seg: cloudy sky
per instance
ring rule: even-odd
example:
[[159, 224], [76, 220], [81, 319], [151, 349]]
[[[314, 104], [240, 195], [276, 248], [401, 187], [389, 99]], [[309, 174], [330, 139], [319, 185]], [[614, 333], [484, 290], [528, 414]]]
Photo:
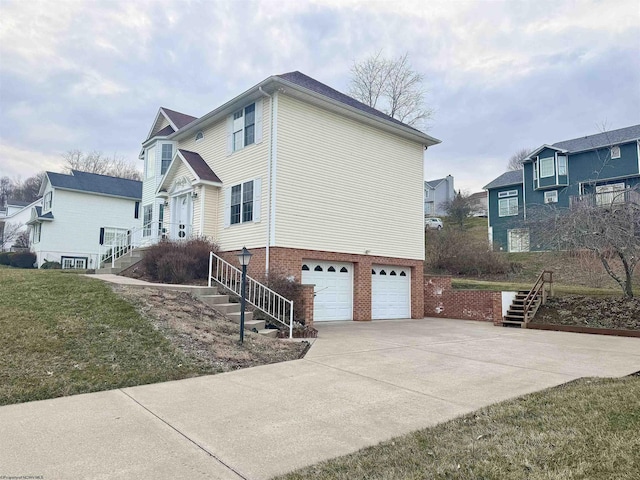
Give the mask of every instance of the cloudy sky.
[[61, 153], [73, 149], [123, 156], [140, 166], [137, 157], [141, 144], [160, 105], [199, 117], [271, 75], [297, 70], [346, 93], [353, 62], [380, 51], [391, 58], [408, 52], [413, 68], [424, 75], [428, 104], [436, 113], [427, 133], [444, 141], [426, 152], [425, 179], [454, 175], [457, 187], [474, 192], [503, 172], [508, 158], [517, 150], [599, 132], [604, 123], [610, 130], [640, 123], [640, 2], [636, 0], [583, 1], [543, 0], [519, 1], [343, 0], [206, 0], [118, 0], [72, 1], [0, 0], [0, 175], [25, 178], [43, 170], [61, 170]]

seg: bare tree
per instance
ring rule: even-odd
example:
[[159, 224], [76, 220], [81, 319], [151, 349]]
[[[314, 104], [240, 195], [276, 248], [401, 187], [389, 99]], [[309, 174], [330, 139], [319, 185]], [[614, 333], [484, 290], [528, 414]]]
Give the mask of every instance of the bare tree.
[[68, 151], [62, 155], [65, 161], [64, 169], [66, 173], [71, 173], [72, 170], [78, 170], [90, 173], [113, 176], [135, 180], [141, 180], [140, 172], [131, 164], [122, 157], [115, 155], [111, 157], [105, 156], [101, 152], [97, 151], [86, 153], [78, 149]]
[[407, 52], [396, 59], [387, 59], [382, 57], [382, 50], [378, 53], [360, 62], [354, 62], [351, 71], [352, 78], [350, 83], [349, 94], [358, 100], [408, 125], [415, 126], [421, 122], [424, 127], [424, 122], [432, 118], [434, 112], [423, 104], [426, 93], [423, 86], [424, 76], [412, 69]]
[[507, 170], [511, 171], [515, 171], [519, 170], [523, 168], [523, 161], [527, 158], [529, 153], [531, 150], [527, 148], [523, 148], [518, 150], [509, 158], [507, 166]]
[[469, 216], [472, 210], [472, 203], [468, 194], [459, 190], [454, 196], [452, 200], [445, 202], [441, 205], [444, 210], [451, 221], [456, 224], [462, 229], [464, 226], [465, 221]]
[[23, 231], [24, 225], [21, 223], [17, 223], [7, 222], [0, 225], [0, 251], [5, 251], [6, 248], [9, 248], [13, 245], [14, 241], [18, 239], [20, 235]]
[[10, 200], [27, 202], [30, 203], [34, 201], [38, 198], [39, 190], [44, 177], [44, 172], [41, 172], [28, 178], [23, 181], [18, 177], [12, 180], [7, 177], [3, 177], [0, 181], [0, 205], [6, 205]]
[[5, 208], [10, 195], [13, 189], [13, 183], [9, 177], [5, 176], [0, 179], [0, 208]]
[[541, 208], [535, 216], [536, 231], [543, 244], [561, 249], [578, 252], [586, 250], [592, 252], [601, 262], [606, 272], [622, 289], [624, 298], [633, 298], [633, 273], [640, 259], [640, 187], [621, 190], [583, 195], [573, 202], [569, 209]]

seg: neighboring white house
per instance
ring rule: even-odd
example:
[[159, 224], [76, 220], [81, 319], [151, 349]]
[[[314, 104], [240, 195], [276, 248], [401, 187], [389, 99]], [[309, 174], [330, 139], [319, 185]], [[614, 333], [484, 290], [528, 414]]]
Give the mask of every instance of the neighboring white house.
[[487, 217], [488, 213], [488, 195], [486, 191], [481, 192], [477, 192], [469, 196], [468, 200], [471, 207], [471, 215], [477, 217]]
[[434, 216], [445, 215], [446, 211], [444, 208], [444, 204], [453, 200], [455, 196], [454, 184], [454, 180], [453, 176], [449, 175], [447, 177], [434, 180], [424, 181], [424, 216]]
[[106, 253], [102, 245], [109, 245], [109, 239], [120, 233], [134, 229], [139, 221], [142, 183], [137, 181], [89, 173], [73, 170], [70, 175], [47, 172], [39, 193], [42, 197], [42, 204], [31, 208], [31, 217], [28, 223], [31, 227], [31, 249], [37, 256], [37, 263], [39, 267], [46, 261], [56, 261], [61, 263], [63, 268], [97, 268], [100, 256]]
[[27, 225], [31, 217], [31, 212], [32, 208], [43, 203], [40, 198], [32, 202], [25, 202], [8, 200], [6, 210], [0, 211], [0, 252], [11, 249], [19, 235], [23, 232], [28, 230], [29, 226]]
[[217, 242], [228, 257], [245, 246], [255, 255], [249, 267], [249, 275], [260, 275], [275, 269], [304, 283], [315, 283], [314, 320], [367, 320], [373, 318], [423, 318], [424, 213], [419, 201], [423, 194], [423, 152], [439, 141], [297, 71], [270, 77], [200, 118], [160, 108], [142, 145], [141, 160], [145, 161], [140, 227], [145, 241], [154, 242], [162, 235], [177, 239], [203, 235]]

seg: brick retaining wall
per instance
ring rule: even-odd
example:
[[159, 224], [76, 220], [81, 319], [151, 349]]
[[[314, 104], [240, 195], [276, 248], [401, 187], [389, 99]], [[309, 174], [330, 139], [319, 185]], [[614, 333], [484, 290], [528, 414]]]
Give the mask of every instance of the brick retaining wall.
[[490, 321], [497, 325], [502, 322], [502, 293], [498, 292], [482, 290], [453, 290], [450, 276], [424, 276], [424, 313], [425, 317], [449, 318], [484, 321]]

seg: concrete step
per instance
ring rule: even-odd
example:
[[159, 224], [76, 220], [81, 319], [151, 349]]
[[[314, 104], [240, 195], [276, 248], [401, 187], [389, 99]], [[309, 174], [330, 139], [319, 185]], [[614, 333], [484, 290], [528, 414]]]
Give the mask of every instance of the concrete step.
[[257, 332], [261, 335], [273, 338], [277, 338], [278, 329], [262, 329]]
[[[199, 297], [211, 295], [218, 295], [218, 288], [214, 286], [212, 287], [203, 286], [201, 287], [193, 288], [192, 290], [194, 295]], [[223, 302], [226, 303], [228, 302]]]
[[262, 320], [246, 320], [246, 312], [245, 315], [245, 321], [244, 328], [247, 330], [259, 332], [260, 330], [265, 329], [265, 322]]
[[510, 326], [514, 327], [515, 326], [524, 327], [524, 323], [510, 320], [503, 320], [502, 323], [503, 326]]
[[199, 295], [198, 298], [202, 301], [214, 307], [221, 304], [229, 304], [229, 295], [209, 294], [205, 295]]
[[[226, 314], [227, 318], [228, 318], [236, 323], [240, 324], [240, 311], [235, 312]], [[249, 321], [253, 320], [253, 312], [245, 312], [245, 326], [248, 321]]]
[[215, 309], [224, 314], [238, 313], [239, 315], [240, 309], [240, 304], [238, 303], [219, 303], [221, 304], [216, 304]]
[[516, 321], [523, 322], [524, 320], [523, 316], [515, 315], [508, 314], [503, 317], [503, 320], [508, 321]]

